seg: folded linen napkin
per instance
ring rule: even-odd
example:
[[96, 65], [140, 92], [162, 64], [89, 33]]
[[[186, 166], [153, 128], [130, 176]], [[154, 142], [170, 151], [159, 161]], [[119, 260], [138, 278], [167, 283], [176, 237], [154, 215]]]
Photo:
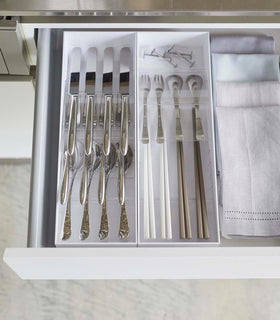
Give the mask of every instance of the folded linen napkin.
[[216, 36], [211, 36], [211, 40], [210, 44], [212, 53], [252, 53], [267, 54], [271, 54], [275, 52], [275, 42], [273, 37], [262, 35], [214, 35]]
[[276, 81], [265, 81], [261, 82], [216, 82], [216, 106], [227, 107], [251, 107], [280, 106], [280, 82]]
[[[269, 54], [212, 54], [212, 67], [213, 89], [213, 106], [216, 107], [217, 92], [216, 87], [217, 81], [236, 82], [245, 82], [268, 81], [279, 81], [279, 59], [277, 55]], [[221, 165], [219, 159], [219, 144], [217, 140], [217, 131], [216, 120], [215, 123], [215, 138], [217, 153], [217, 171], [221, 172]], [[230, 95], [228, 100], [232, 99]]]
[[[280, 82], [276, 81], [266, 81], [262, 82], [216, 82], [216, 107], [257, 107], [276, 106], [280, 106]], [[221, 195], [223, 184], [222, 178], [223, 178], [221, 155], [217, 133], [219, 133], [216, 130], [216, 140], [217, 162], [217, 167], [220, 173], [218, 181], [219, 185], [219, 202], [222, 206], [222, 195]]]
[[278, 55], [270, 54], [212, 54], [212, 61], [213, 81], [234, 81], [238, 82], [257, 81], [277, 81], [280, 79], [279, 74], [279, 59]]
[[222, 190], [223, 204], [223, 211], [221, 224], [222, 234], [232, 236], [242, 236], [251, 237], [266, 236], [271, 237], [280, 235], [280, 168], [279, 164], [280, 158], [280, 107], [276, 106], [269, 106], [267, 107], [243, 107], [239, 108], [225, 107], [217, 107], [216, 110], [221, 156], [223, 171], [223, 186]]

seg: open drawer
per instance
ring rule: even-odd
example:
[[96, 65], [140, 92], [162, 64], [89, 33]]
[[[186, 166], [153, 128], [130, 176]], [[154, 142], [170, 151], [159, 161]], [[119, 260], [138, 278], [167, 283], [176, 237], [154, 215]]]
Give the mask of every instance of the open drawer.
[[[61, 82], [63, 31], [59, 29], [40, 29], [38, 39], [38, 54], [35, 121], [34, 130], [32, 174], [29, 219], [28, 242], [27, 248], [21, 249], [12, 248], [5, 250], [4, 260], [22, 279], [146, 279], [159, 278], [163, 279], [196, 278], [276, 278], [280, 277], [280, 239], [229, 240], [221, 238], [220, 244], [215, 247], [202, 246], [198, 247], [177, 246], [167, 247], [157, 247], [153, 246], [137, 247], [55, 248], [55, 224], [57, 189], [58, 145], [59, 139]], [[236, 33], [235, 28], [242, 28], [242, 25], [229, 26], [205, 25], [190, 25], [182, 24], [175, 26], [168, 26], [168, 30], [187, 31], [201, 30], [216, 33]], [[280, 29], [273, 29], [259, 30], [253, 28], [241, 31], [245, 33], [264, 33], [274, 36], [276, 41], [276, 53], [280, 53], [279, 48]], [[103, 25], [97, 26], [92, 25], [87, 27], [92, 31], [107, 27]], [[122, 28], [132, 30], [139, 29], [139, 26], [130, 25]], [[118, 29], [119, 25], [111, 25], [111, 29]], [[140, 27], [148, 29], [148, 25]], [[160, 24], [156, 29], [161, 29]]]

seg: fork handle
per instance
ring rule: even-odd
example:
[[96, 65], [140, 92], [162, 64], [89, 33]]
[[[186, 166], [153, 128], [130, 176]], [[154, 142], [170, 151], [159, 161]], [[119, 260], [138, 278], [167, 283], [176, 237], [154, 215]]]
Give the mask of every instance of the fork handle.
[[147, 143], [149, 142], [148, 127], [148, 119], [147, 108], [147, 104], [144, 104], [143, 109], [144, 109], [143, 120], [143, 121], [142, 140], [141, 138], [142, 142], [143, 143]]
[[164, 139], [163, 130], [162, 120], [161, 111], [161, 104], [158, 104], [158, 120], [157, 137], [157, 142], [159, 143], [163, 143]]

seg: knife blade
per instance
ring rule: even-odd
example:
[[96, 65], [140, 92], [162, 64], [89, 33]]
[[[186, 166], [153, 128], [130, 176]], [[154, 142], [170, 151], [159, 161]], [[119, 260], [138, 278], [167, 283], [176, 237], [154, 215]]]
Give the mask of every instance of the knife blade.
[[[112, 95], [113, 85], [113, 49], [114, 48], [110, 47], [105, 49], [104, 53], [103, 62], [103, 66], [102, 87], [102, 92], [105, 98], [106, 95]], [[105, 117], [104, 118], [105, 110], [105, 99], [104, 98], [100, 105], [99, 122], [102, 127], [104, 125]]]

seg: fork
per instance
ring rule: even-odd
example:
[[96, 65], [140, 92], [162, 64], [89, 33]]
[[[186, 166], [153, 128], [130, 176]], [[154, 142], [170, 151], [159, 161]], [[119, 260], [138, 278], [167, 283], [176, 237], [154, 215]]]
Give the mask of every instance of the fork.
[[157, 143], [161, 145], [160, 152], [160, 180], [161, 190], [160, 194], [161, 212], [161, 237], [164, 239], [171, 239], [172, 237], [171, 217], [170, 198], [168, 168], [167, 149], [166, 142], [164, 137], [164, 133], [162, 119], [161, 101], [164, 90], [164, 81], [162, 75], [154, 75], [154, 85], [156, 94], [157, 102], [158, 119], [157, 136]]
[[151, 148], [149, 139], [148, 122], [147, 104], [148, 98], [151, 88], [151, 83], [149, 75], [142, 75], [140, 79], [140, 88], [143, 93], [143, 126], [141, 142], [142, 142], [144, 150], [144, 237], [147, 239], [155, 239], [156, 237], [155, 217], [154, 208], [153, 182], [152, 171]]

